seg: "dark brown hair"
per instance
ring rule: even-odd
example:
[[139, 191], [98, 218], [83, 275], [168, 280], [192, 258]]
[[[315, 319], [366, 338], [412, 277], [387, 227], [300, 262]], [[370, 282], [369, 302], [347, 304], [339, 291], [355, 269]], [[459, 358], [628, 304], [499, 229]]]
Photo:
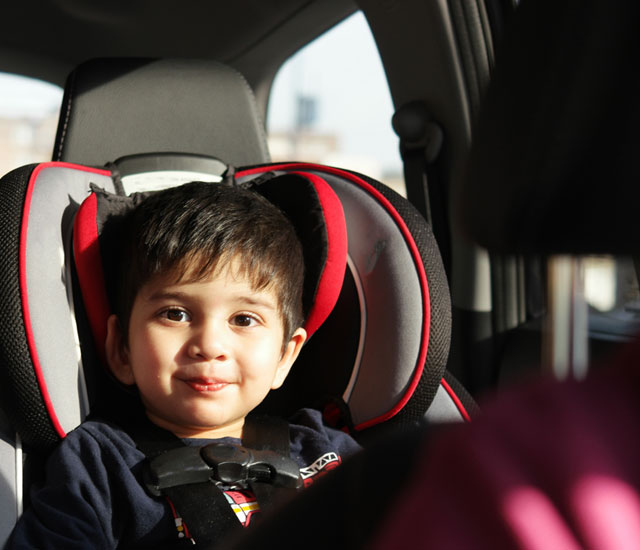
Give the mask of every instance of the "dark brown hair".
[[302, 299], [304, 264], [301, 244], [291, 223], [277, 207], [255, 192], [226, 184], [194, 182], [150, 194], [140, 202], [125, 218], [121, 229], [125, 242], [118, 261], [119, 281], [115, 290], [115, 310], [127, 338], [129, 319], [135, 298], [142, 286], [156, 276], [162, 274], [175, 274], [175, 280], [192, 282], [204, 279], [233, 260], [237, 262], [239, 274], [246, 276], [255, 290], [274, 289], [277, 298], [284, 329], [284, 346], [289, 341], [294, 331], [303, 324]]

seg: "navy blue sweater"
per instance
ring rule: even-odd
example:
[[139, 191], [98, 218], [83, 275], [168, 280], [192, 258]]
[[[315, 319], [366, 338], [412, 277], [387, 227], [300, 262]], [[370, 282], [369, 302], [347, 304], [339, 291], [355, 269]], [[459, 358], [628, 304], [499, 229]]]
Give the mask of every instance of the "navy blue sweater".
[[[32, 494], [30, 505], [17, 524], [7, 548], [37, 548], [74, 549], [131, 547], [136, 548], [159, 547], [175, 540], [177, 536], [174, 515], [167, 500], [162, 497], [151, 497], [141, 484], [144, 456], [127, 433], [108, 423], [89, 421], [74, 430], [60, 443], [47, 462], [46, 484]], [[358, 450], [359, 446], [349, 435], [323, 426], [320, 413], [305, 408], [293, 417], [290, 424], [291, 444], [291, 457], [298, 462], [305, 485], [312, 483], [313, 479], [338, 465], [342, 459]], [[254, 505], [251, 501], [251, 495], [239, 488], [229, 488], [227, 498], [241, 521], [248, 525]], [[205, 445], [211, 440], [184, 440], [188, 444]], [[218, 441], [239, 443], [238, 439], [226, 438]]]

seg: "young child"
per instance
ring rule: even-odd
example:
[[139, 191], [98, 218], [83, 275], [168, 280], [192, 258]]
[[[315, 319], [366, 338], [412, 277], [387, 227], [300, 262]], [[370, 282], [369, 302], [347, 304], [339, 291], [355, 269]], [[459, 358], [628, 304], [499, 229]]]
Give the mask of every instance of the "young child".
[[[255, 192], [221, 184], [193, 183], [149, 195], [123, 221], [127, 239], [115, 293], [116, 313], [109, 318], [106, 343], [107, 363], [118, 382], [136, 388], [147, 419], [154, 425], [182, 439], [186, 445], [203, 445], [215, 441], [240, 444], [246, 417], [270, 391], [282, 385], [306, 338], [302, 313], [303, 260], [301, 246], [289, 221], [276, 207]], [[127, 431], [127, 426], [94, 420], [83, 423], [60, 443], [48, 461], [45, 484], [33, 497], [12, 535], [8, 548], [69, 548], [164, 547], [178, 541], [175, 516], [179, 514], [167, 499], [146, 493], [142, 479], [145, 457]], [[314, 475], [335, 467], [343, 457], [356, 451], [360, 446], [346, 434], [323, 426], [319, 412], [303, 409], [290, 422], [290, 455], [299, 465], [307, 486]], [[248, 525], [257, 505], [247, 486], [222, 487], [242, 523]]]

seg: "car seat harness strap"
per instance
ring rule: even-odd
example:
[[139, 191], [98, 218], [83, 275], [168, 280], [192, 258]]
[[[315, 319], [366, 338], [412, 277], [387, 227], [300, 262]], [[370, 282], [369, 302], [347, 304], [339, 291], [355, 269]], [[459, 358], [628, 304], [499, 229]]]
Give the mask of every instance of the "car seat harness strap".
[[145, 486], [152, 495], [159, 496], [168, 488], [181, 485], [206, 482], [210, 480], [230, 484], [260, 482], [297, 490], [302, 485], [298, 465], [290, 458], [269, 450], [254, 450], [238, 445], [219, 443], [213, 443], [200, 447], [187, 446], [170, 450], [150, 460], [149, 465], [145, 472]]
[[129, 430], [138, 447], [147, 457], [143, 477], [145, 486], [149, 493], [155, 496], [165, 496], [168, 500], [174, 515], [179, 541], [186, 540], [194, 544], [211, 544], [240, 529], [241, 524], [220, 486], [247, 485], [255, 496], [261, 510], [268, 509], [275, 502], [295, 493], [303, 485], [298, 465], [290, 456], [289, 427], [287, 422], [278, 418], [249, 415], [245, 421], [243, 432], [242, 445], [223, 443], [211, 443], [200, 447], [186, 445], [181, 439], [145, 421]]

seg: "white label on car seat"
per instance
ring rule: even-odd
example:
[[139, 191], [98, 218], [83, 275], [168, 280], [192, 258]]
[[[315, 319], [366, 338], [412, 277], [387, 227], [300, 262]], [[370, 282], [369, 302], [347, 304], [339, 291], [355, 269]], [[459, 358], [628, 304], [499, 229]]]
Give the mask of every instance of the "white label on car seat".
[[341, 462], [340, 456], [334, 452], [328, 452], [323, 455], [314, 461], [313, 463], [306, 467], [300, 468], [300, 473], [304, 483], [305, 487], [313, 483], [314, 477], [328, 472], [338, 466]]
[[122, 184], [127, 195], [136, 192], [154, 191], [176, 186], [193, 181], [202, 181], [216, 183], [222, 180], [221, 176], [212, 174], [192, 171], [178, 171], [162, 170], [128, 175], [122, 177]]

